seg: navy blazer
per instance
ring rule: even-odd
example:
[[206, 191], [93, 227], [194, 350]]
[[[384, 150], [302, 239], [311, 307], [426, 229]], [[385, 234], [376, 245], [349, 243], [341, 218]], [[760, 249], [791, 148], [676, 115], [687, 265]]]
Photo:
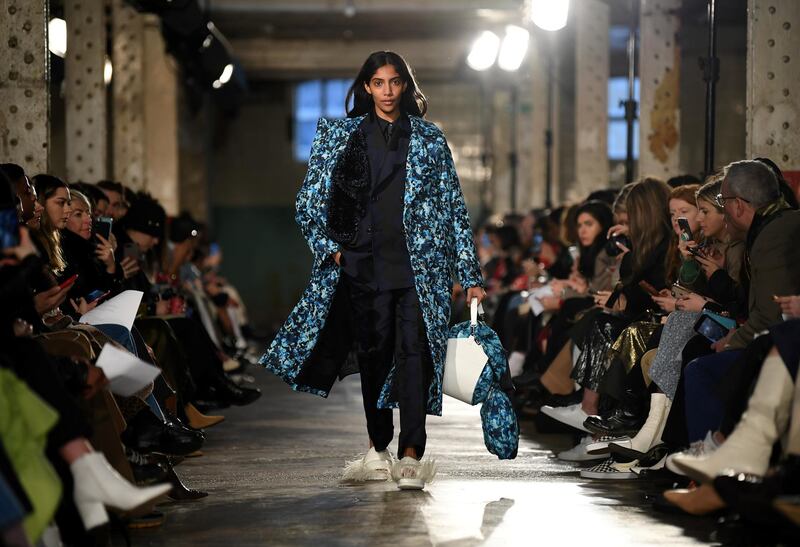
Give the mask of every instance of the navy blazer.
[[409, 118], [404, 115], [399, 118], [389, 142], [386, 142], [379, 122], [374, 114], [364, 118], [359, 127], [366, 136], [366, 152], [369, 164], [370, 184], [364, 210], [364, 215], [359, 222], [357, 235], [353, 244], [342, 247], [342, 266], [344, 273], [354, 281], [375, 290], [387, 290], [414, 287], [414, 279], [403, 226], [403, 198], [405, 190], [406, 166], [411, 128]]

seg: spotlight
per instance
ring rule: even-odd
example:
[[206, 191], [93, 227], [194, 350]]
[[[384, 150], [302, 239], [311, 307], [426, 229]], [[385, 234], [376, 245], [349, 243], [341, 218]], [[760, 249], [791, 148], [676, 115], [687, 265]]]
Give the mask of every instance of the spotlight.
[[494, 63], [497, 57], [500, 44], [500, 38], [494, 33], [490, 31], [483, 31], [473, 44], [470, 52], [467, 58], [467, 63], [473, 70], [482, 71], [489, 69]]
[[67, 25], [65, 20], [60, 18], [52, 18], [48, 24], [48, 47], [51, 53], [59, 57], [64, 58], [67, 50]]
[[531, 0], [531, 18], [534, 24], [543, 30], [552, 31], [556, 31], [565, 27], [567, 23], [570, 2], [567, 0]]
[[106, 86], [110, 84], [112, 80], [113, 76], [113, 66], [110, 59], [107, 55], [105, 58], [103, 75], [104, 79], [104, 82]]
[[519, 26], [512, 25], [508, 25], [499, 51], [498, 64], [501, 69], [508, 71], [515, 71], [519, 69], [527, 53], [529, 38], [529, 31]]

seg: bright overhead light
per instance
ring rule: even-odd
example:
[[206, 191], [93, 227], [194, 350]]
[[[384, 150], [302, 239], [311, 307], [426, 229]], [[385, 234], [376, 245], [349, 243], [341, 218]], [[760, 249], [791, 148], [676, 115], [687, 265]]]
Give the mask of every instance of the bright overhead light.
[[524, 59], [527, 52], [529, 40], [529, 31], [519, 26], [512, 25], [508, 25], [499, 51], [498, 64], [501, 69], [508, 71], [515, 71], [519, 69]]
[[233, 64], [227, 64], [224, 68], [219, 78], [212, 83], [212, 87], [215, 89], [218, 89], [229, 82], [233, 73], [234, 69]]
[[482, 71], [489, 69], [494, 63], [497, 57], [500, 44], [500, 38], [494, 33], [490, 31], [484, 31], [475, 41], [467, 58], [467, 63], [473, 70]]
[[110, 84], [112, 80], [113, 76], [113, 66], [110, 58], [106, 55], [104, 63], [104, 68], [103, 72], [104, 82], [106, 86]]
[[569, 12], [569, 0], [531, 0], [531, 18], [534, 24], [543, 30], [552, 31], [560, 30], [566, 26]]
[[65, 56], [67, 49], [67, 29], [66, 20], [59, 18], [52, 18], [48, 24], [48, 47], [51, 53], [62, 58]]

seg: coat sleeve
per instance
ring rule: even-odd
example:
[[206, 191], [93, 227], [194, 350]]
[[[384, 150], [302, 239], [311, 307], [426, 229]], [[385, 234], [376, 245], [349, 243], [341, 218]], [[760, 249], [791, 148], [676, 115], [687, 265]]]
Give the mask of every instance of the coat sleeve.
[[800, 293], [800, 277], [796, 272], [796, 266], [800, 261], [800, 249], [795, 243], [796, 235], [800, 230], [800, 213], [791, 212], [787, 214], [787, 221], [784, 225], [781, 219], [772, 222], [758, 235], [751, 251], [751, 275], [748, 318], [742, 326], [736, 330], [729, 342], [730, 349], [742, 349], [750, 343], [756, 334], [782, 321], [780, 306], [773, 299], [773, 295], [794, 295]]
[[453, 269], [457, 279], [464, 289], [480, 286], [484, 286], [474, 241], [468, 212], [450, 150], [446, 140], [442, 136], [443, 164], [440, 176], [449, 196], [454, 233], [455, 248]]
[[324, 173], [326, 156], [324, 150], [330, 121], [320, 117], [311, 150], [307, 173], [296, 199], [296, 214], [295, 219], [315, 258], [316, 262], [321, 263], [333, 254], [340, 250], [340, 246], [328, 236], [325, 230], [312, 213], [315, 208], [325, 207], [326, 195]]

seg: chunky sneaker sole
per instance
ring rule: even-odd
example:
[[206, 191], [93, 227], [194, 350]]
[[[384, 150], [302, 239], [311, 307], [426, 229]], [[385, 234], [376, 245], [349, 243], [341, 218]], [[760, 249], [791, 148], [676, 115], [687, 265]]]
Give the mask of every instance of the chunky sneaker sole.
[[405, 457], [392, 465], [391, 474], [392, 479], [396, 481], [399, 490], [423, 490], [426, 484], [432, 482], [436, 473], [436, 461], [430, 458], [423, 461], [419, 461], [413, 458]]

